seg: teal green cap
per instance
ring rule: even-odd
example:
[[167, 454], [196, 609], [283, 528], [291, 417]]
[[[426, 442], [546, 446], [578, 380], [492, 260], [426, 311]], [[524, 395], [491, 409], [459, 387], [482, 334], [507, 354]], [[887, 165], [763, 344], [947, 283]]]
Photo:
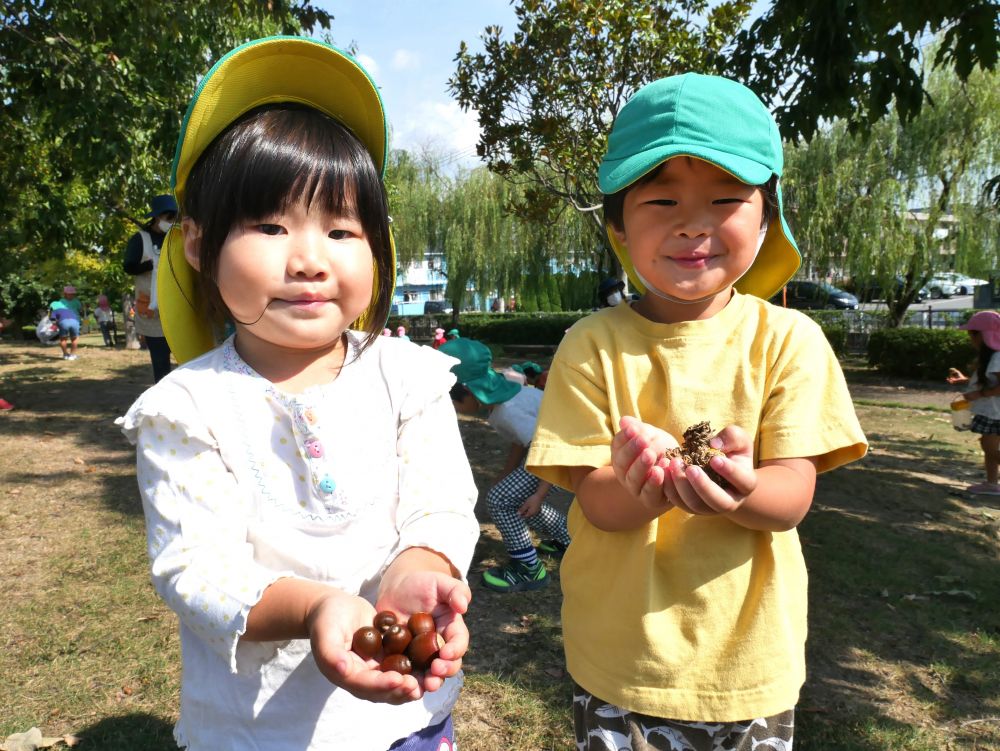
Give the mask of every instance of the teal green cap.
[[478, 341], [464, 338], [456, 338], [441, 345], [439, 352], [457, 358], [460, 362], [451, 368], [458, 381], [469, 389], [478, 400], [484, 404], [495, 404], [507, 401], [520, 391], [520, 385], [506, 379], [492, 368], [492, 353], [486, 345]]
[[[599, 189], [606, 195], [620, 192], [669, 159], [678, 156], [690, 156], [712, 163], [747, 184], [762, 185], [775, 176], [780, 178], [783, 168], [782, 142], [775, 120], [756, 94], [744, 85], [726, 78], [695, 73], [687, 73], [657, 80], [641, 88], [620, 111], [609, 136], [607, 152], [599, 168]], [[801, 260], [795, 241], [783, 217], [783, 201], [778, 187], [778, 217], [771, 222], [764, 243], [752, 267], [736, 285], [739, 290], [765, 298], [772, 296], [796, 271]], [[645, 288], [632, 266], [626, 250], [607, 227], [612, 245], [633, 283], [641, 289]]]

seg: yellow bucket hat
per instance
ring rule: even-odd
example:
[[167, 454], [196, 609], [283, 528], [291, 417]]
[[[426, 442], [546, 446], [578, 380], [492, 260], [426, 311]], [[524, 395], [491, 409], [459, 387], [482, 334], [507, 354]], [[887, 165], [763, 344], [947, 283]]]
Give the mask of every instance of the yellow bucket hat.
[[[203, 152], [222, 131], [243, 114], [264, 104], [293, 102], [319, 110], [344, 124], [365, 145], [382, 177], [385, 173], [388, 133], [383, 104], [377, 88], [368, 73], [353, 57], [325, 43], [301, 37], [275, 36], [249, 42], [227, 53], [211, 68], [198, 85], [183, 120], [174, 158], [171, 185], [178, 203], [183, 207], [187, 177]], [[197, 305], [197, 273], [186, 261], [180, 227], [173, 227], [164, 241], [157, 277], [157, 291], [161, 323], [172, 352], [181, 364], [217, 346], [214, 330]], [[381, 280], [376, 272], [375, 285], [394, 286], [395, 278]], [[396, 265], [395, 249], [390, 232], [393, 272]], [[365, 326], [367, 310], [355, 325]]]

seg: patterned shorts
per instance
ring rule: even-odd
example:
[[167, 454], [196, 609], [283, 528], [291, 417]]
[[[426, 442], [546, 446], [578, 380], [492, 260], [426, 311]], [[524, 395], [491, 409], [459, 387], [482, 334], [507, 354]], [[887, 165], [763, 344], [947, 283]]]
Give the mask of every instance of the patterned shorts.
[[669, 720], [631, 712], [602, 701], [590, 694], [574, 682], [573, 709], [577, 751], [792, 751], [794, 724], [794, 709], [770, 717], [734, 722], [702, 722]]
[[973, 415], [972, 421], [969, 430], [974, 433], [988, 435], [1000, 434], [1000, 420], [990, 418], [980, 415]]

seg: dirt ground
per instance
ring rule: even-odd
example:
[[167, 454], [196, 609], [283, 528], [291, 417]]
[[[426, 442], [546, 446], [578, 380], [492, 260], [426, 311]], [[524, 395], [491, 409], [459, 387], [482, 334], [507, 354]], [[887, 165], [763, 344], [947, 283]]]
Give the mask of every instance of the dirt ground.
[[[57, 528], [70, 524], [95, 503], [110, 518], [128, 513], [133, 533], [141, 534], [141, 513], [136, 516], [132, 454], [111, 422], [150, 384], [148, 354], [87, 347], [78, 362], [62, 363], [55, 348], [0, 344], [0, 394], [18, 407], [0, 418], [4, 492], [0, 490], [0, 532], [7, 542], [0, 550], [1, 594], [5, 601], [23, 602], [35, 592], [55, 592], [62, 576], [88, 578], [85, 560], [68, 573], [45, 572], [60, 543]], [[889, 379], [867, 371], [859, 362], [846, 364], [852, 393], [859, 404], [904, 405], [913, 409], [858, 408], [874, 448], [866, 462], [824, 478], [803, 536], [808, 563], [823, 566], [824, 556], [856, 555], [860, 566], [880, 546], [924, 544], [921, 540], [939, 539], [959, 552], [967, 542], [980, 572], [997, 562], [997, 529], [989, 519], [1000, 519], [999, 506], [962, 495], [962, 488], [978, 474], [976, 447], [961, 448], [966, 461], [955, 468], [955, 443], [945, 410], [955, 391], [947, 385]], [[938, 553], [925, 567], [887, 577], [884, 590], [853, 592], [850, 581], [819, 582], [810, 594], [810, 612], [843, 611], [849, 615], [843, 623], [822, 623], [810, 642], [810, 676], [800, 708], [815, 738], [830, 718], [875, 712], [888, 727], [945, 728], [953, 740], [941, 749], [1000, 749], [1000, 726], [968, 723], [1000, 714], [1000, 698], [966, 686], [942, 688], [943, 660], [962, 651], [937, 634], [932, 642], [903, 622], [849, 621], [859, 602], [892, 616], [912, 604], [904, 598], [921, 589], [906, 578], [970, 577], [963, 560], [942, 564]], [[504, 461], [508, 447], [486, 423], [461, 417], [460, 427], [480, 495], [477, 513], [483, 531], [469, 577], [475, 599], [467, 620], [474, 637], [466, 662], [468, 687], [455, 713], [469, 751], [530, 747], [497, 739], [510, 720], [498, 706], [498, 688], [475, 681], [479, 675], [504, 676], [538, 694], [559, 714], [569, 707], [568, 676], [564, 673], [559, 622], [560, 594], [557, 562], [547, 562], [553, 580], [547, 589], [515, 596], [498, 595], [480, 586], [479, 572], [504, 558], [499, 536], [484, 507], [485, 493]], [[874, 521], [893, 532], [866, 547], [858, 521]], [[0, 640], [5, 649], [27, 648], [30, 642], [15, 631]], [[982, 627], [994, 640], [1000, 633], [1000, 615]], [[544, 747], [563, 747], [565, 726]], [[919, 640], [921, 653], [914, 657], [904, 647]], [[571, 498], [561, 492], [554, 501], [565, 510]], [[856, 746], [864, 751], [880, 751], [877, 744]], [[841, 523], [849, 523], [842, 540], [837, 540]], [[927, 709], [946, 700], [947, 711]], [[976, 537], [971, 542], [956, 537], [958, 532]], [[810, 748], [840, 750], [820, 743]], [[499, 359], [499, 367], [516, 361]]]

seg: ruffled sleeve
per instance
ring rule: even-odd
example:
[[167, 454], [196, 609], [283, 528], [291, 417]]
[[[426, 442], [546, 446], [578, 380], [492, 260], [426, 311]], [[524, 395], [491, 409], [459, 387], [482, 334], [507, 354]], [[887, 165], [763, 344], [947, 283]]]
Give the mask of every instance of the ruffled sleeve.
[[179, 379], [168, 378], [142, 395], [123, 418], [116, 421], [127, 438], [137, 446], [137, 477], [145, 515], [152, 582], [156, 590], [187, 628], [227, 662], [232, 672], [237, 672], [237, 650], [240, 636], [245, 632], [248, 614], [269, 584], [293, 573], [270, 570], [257, 564], [247, 537], [247, 519], [253, 510], [253, 498], [240, 487], [221, 454], [205, 413]]
[[400, 551], [413, 547], [426, 547], [447, 557], [464, 578], [468, 570], [479, 534], [479, 525], [474, 513], [478, 493], [459, 432], [457, 417], [448, 392], [456, 379], [449, 369], [458, 361], [428, 347], [407, 346], [403, 352], [404, 358], [396, 364], [402, 367], [394, 387], [401, 391], [397, 448], [400, 463], [397, 523]]

